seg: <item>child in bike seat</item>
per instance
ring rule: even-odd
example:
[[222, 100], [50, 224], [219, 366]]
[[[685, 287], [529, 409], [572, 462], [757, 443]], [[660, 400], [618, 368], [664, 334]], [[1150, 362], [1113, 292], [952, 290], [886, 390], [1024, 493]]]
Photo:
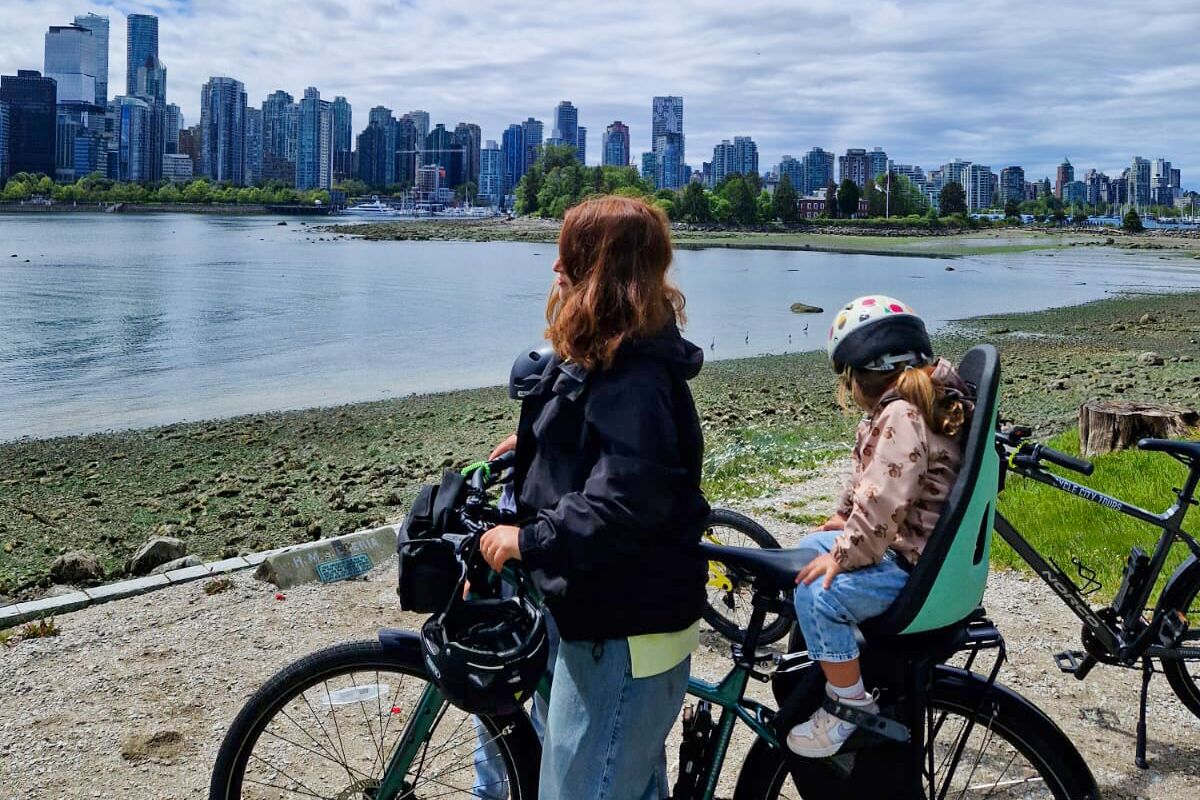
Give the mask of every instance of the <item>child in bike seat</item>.
[[[844, 408], [855, 406], [866, 414], [858, 429], [853, 455], [853, 476], [834, 514], [823, 526], [803, 539], [798, 547], [812, 550], [812, 558], [797, 575], [794, 601], [798, 621], [810, 654], [825, 673], [827, 694], [842, 704], [878, 714], [877, 698], [864, 687], [855, 635], [855, 625], [886, 611], [902, 590], [935, 525], [962, 463], [961, 435], [973, 410], [972, 392], [947, 360], [934, 358], [925, 325], [910, 307], [890, 297], [875, 295], [855, 299], [839, 312], [828, 334], [827, 351], [840, 380], [839, 397]], [[792, 728], [786, 741], [790, 750], [805, 757], [827, 757], [837, 752], [857, 727], [821, 709], [806, 721]]]

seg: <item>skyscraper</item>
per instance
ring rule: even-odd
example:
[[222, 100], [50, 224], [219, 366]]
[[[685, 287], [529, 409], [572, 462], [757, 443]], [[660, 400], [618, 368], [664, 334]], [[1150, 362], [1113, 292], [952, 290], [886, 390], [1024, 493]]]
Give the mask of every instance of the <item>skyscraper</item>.
[[501, 153], [503, 176], [502, 192], [506, 196], [512, 193], [515, 187], [524, 173], [524, 155], [523, 130], [521, 124], [512, 124], [507, 127], [502, 136], [501, 147]]
[[10, 126], [8, 106], [7, 102], [0, 100], [0, 181], [6, 180], [9, 175], [9, 152]]
[[655, 182], [658, 189], [678, 189], [684, 184], [685, 144], [683, 118], [683, 98], [678, 96], [655, 96], [652, 101], [652, 119], [651, 123], [652, 145], [655, 161]]
[[320, 92], [314, 87], [307, 87], [300, 105], [298, 144], [296, 162], [296, 188], [301, 190], [320, 189], [329, 189], [332, 185], [333, 157], [333, 117], [330, 103], [320, 99]]
[[393, 182], [410, 188], [417, 180], [418, 158], [421, 142], [418, 141], [418, 132], [416, 124], [410, 116], [406, 114], [394, 122], [393, 126], [394, 134]]
[[867, 179], [875, 180], [878, 176], [887, 172], [889, 167], [887, 154], [881, 147], [874, 147], [866, 153], [867, 161]]
[[56, 134], [56, 85], [54, 80], [43, 76], [37, 70], [18, 70], [17, 75], [0, 76], [0, 100], [7, 104], [9, 124], [9, 175], [21, 172], [38, 173], [55, 176]]
[[953, 161], [942, 165], [941, 170], [942, 176], [940, 184], [935, 182], [938, 191], [947, 184], [953, 182], [964, 186], [964, 173], [971, 163], [971, 162], [959, 159], [954, 159]]
[[1000, 204], [1006, 204], [1011, 201], [1019, 203], [1024, 200], [1025, 190], [1025, 174], [1023, 168], [1019, 166], [1009, 166], [1001, 170], [998, 190]]
[[[152, 152], [152, 117], [150, 105], [141, 98], [128, 96], [120, 96], [114, 99], [114, 105], [117, 111], [116, 130], [117, 158], [116, 179], [125, 182], [146, 182], [151, 180], [150, 175]], [[158, 170], [161, 175], [161, 162]]]
[[417, 139], [417, 150], [423, 149], [425, 141], [430, 131], [430, 116], [428, 112], [421, 110], [408, 111], [407, 115], [412, 121], [415, 127]]
[[363, 166], [360, 153], [360, 171], [365, 170], [372, 180], [366, 182], [374, 186], [385, 187], [397, 183], [396, 176], [397, 163], [396, 120], [391, 109], [383, 106], [375, 106], [368, 111], [368, 128], [373, 124], [378, 130], [369, 132], [368, 146], [372, 149], [368, 156], [376, 162]]
[[165, 108], [165, 154], [178, 154], [179, 134], [183, 126], [183, 116], [178, 104], [168, 104]]
[[523, 157], [521, 176], [534, 164], [538, 161], [541, 152], [543, 136], [543, 122], [530, 117], [521, 124], [522, 132]]
[[845, 155], [838, 157], [839, 177], [839, 183], [848, 179], [856, 183], [860, 189], [865, 187], [870, 165], [866, 150], [862, 148], [848, 148]]
[[90, 14], [75, 16], [74, 24], [90, 31], [92, 35], [92, 43], [94, 51], [95, 106], [107, 107], [108, 97], [109, 32], [109, 17], [88, 13]]
[[459, 122], [454, 131], [454, 140], [462, 149], [462, 182], [473, 182], [478, 188], [480, 175], [481, 130], [478, 125], [471, 123]]
[[1074, 168], [1065, 156], [1064, 161], [1056, 168], [1056, 177], [1054, 189], [1055, 196], [1062, 200], [1062, 189], [1065, 184], [1074, 181]]
[[803, 166], [801, 162], [790, 155], [784, 155], [781, 160], [777, 168], [778, 177], [781, 181], [784, 176], [786, 176], [794, 189], [798, 194], [804, 194], [804, 183]]
[[440, 172], [438, 186], [453, 189], [464, 183], [465, 170], [464, 163], [464, 149], [453, 133], [445, 128], [444, 124], [438, 123], [426, 138], [423, 156], [423, 166], [436, 166]]
[[1134, 157], [1129, 170], [1128, 180], [1127, 201], [1140, 209], [1151, 204], [1151, 161], [1140, 157]]
[[244, 180], [247, 185], [257, 185], [263, 181], [263, 144], [264, 140], [263, 119], [262, 109], [249, 106], [244, 111], [245, 128], [244, 171]]
[[371, 188], [384, 188], [390, 184], [389, 166], [395, 154], [388, 146], [389, 139], [385, 127], [376, 120], [372, 120], [364, 130], [357, 136], [358, 167], [357, 178]]
[[1152, 203], [1156, 205], [1173, 205], [1174, 200], [1171, 185], [1171, 175], [1172, 167], [1170, 161], [1160, 158], [1156, 158], [1151, 161], [1151, 184], [1150, 191]]
[[802, 159], [804, 174], [804, 183], [802, 194], [811, 195], [818, 191], [826, 188], [834, 176], [834, 155], [818, 147], [813, 147]]
[[658, 170], [656, 157], [654, 151], [642, 153], [641, 158], [640, 174], [641, 178], [655, 188], [658, 175]]
[[991, 178], [992, 174], [989, 166], [971, 163], [964, 171], [962, 183], [966, 197], [967, 207], [971, 210], [983, 209], [990, 207], [993, 193], [993, 188]]
[[481, 199], [496, 205], [501, 205], [504, 197], [503, 186], [504, 173], [503, 168], [502, 152], [495, 140], [488, 140], [480, 152], [480, 173], [478, 185], [478, 194]]
[[728, 140], [723, 140], [714, 147], [712, 161], [710, 162], [709, 177], [712, 185], [716, 186], [720, 184], [731, 174], [738, 171], [734, 168], [735, 156], [735, 150], [733, 144]]
[[288, 154], [294, 150], [294, 143], [289, 144], [289, 121], [296, 116], [289, 110], [294, 104], [293, 96], [282, 90], [276, 90], [264, 100], [261, 107], [263, 120], [263, 180], [277, 180], [295, 186], [295, 162]]
[[331, 106], [333, 118], [333, 182], [340, 182], [350, 177], [352, 170], [352, 151], [353, 143], [352, 120], [352, 107], [344, 96], [336, 96]]
[[602, 164], [606, 166], [615, 166], [624, 167], [630, 164], [630, 136], [628, 126], [618, 120], [607, 126], [602, 139]]
[[126, 95], [133, 96], [138, 95], [137, 79], [138, 69], [146, 64], [149, 60], [158, 58], [158, 18], [152, 15], [130, 14], [127, 18], [127, 50]]
[[751, 137], [745, 136], [739, 137], [735, 136], [733, 142], [733, 166], [735, 171], [743, 175], [757, 174], [759, 170], [758, 150], [756, 144]]
[[577, 132], [576, 157], [581, 165], [586, 165], [587, 151], [587, 128], [583, 126], [577, 126]]
[[575, 146], [578, 141], [578, 111], [570, 101], [565, 100], [556, 105], [552, 138], [561, 139], [564, 144]]
[[242, 83], [230, 77], [213, 77], [202, 87], [201, 112], [200, 174], [218, 182], [227, 182], [237, 185], [244, 185], [245, 147], [245, 120], [246, 94]]
[[58, 104], [81, 104], [94, 105], [97, 94], [95, 84], [96, 62], [96, 48], [91, 30], [75, 25], [62, 26], [51, 26], [45, 35], [43, 75], [56, 81]]

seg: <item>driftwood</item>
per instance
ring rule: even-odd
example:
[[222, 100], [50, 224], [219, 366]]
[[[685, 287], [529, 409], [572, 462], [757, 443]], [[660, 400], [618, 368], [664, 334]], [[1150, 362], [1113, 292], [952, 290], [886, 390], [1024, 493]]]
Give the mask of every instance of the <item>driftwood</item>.
[[1134, 446], [1142, 438], [1173, 438], [1185, 436], [1200, 422], [1200, 414], [1193, 410], [1177, 406], [1121, 401], [1090, 401], [1079, 408], [1079, 434], [1082, 454], [1089, 457]]

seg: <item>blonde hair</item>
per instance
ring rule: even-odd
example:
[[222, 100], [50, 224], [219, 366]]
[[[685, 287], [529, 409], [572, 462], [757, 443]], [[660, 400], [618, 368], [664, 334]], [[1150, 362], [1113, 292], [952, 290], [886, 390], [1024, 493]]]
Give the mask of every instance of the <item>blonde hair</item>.
[[890, 371], [862, 370], [847, 366], [839, 376], [838, 402], [846, 412], [852, 412], [852, 403], [869, 412], [889, 390], [918, 409], [925, 421], [935, 432], [952, 437], [958, 436], [966, 425], [967, 409], [959, 397], [947, 393], [944, 387], [933, 380], [934, 365], [917, 366], [900, 364]]

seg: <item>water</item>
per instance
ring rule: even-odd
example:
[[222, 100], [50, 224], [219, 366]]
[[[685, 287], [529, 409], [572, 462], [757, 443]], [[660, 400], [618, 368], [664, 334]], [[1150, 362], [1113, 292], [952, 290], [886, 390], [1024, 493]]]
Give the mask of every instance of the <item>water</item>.
[[[318, 235], [294, 219], [279, 227], [275, 218], [174, 215], [0, 215], [0, 440], [128, 428], [278, 409], [310, 407], [504, 382], [515, 352], [540, 338], [555, 246], [508, 243], [313, 241]], [[677, 253], [677, 278], [688, 297], [689, 335], [713, 359], [821, 348], [833, 310], [855, 295], [876, 292], [895, 294], [918, 308], [935, 330], [953, 318], [1082, 302], [1128, 287], [1182, 288], [1200, 286], [1200, 270], [1179, 259], [1163, 260], [1152, 254], [1078, 248], [1063, 252], [999, 255], [954, 260], [718, 249]], [[793, 315], [788, 306], [797, 301], [823, 306], [827, 314]]]

